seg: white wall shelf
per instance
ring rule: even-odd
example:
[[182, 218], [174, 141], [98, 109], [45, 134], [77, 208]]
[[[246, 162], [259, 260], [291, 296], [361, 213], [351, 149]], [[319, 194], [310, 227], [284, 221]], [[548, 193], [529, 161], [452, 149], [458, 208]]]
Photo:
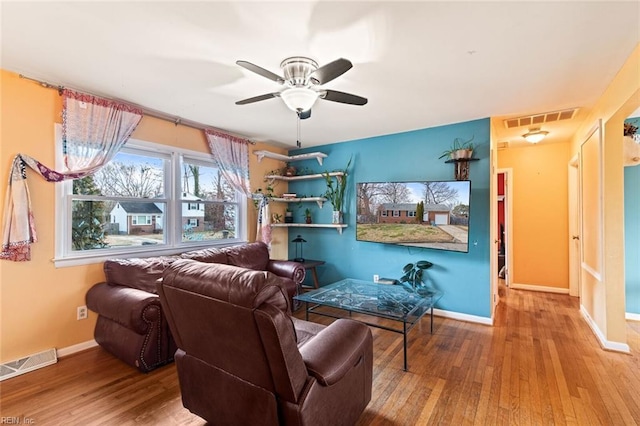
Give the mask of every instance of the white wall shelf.
[[273, 200], [271, 201], [290, 203], [295, 202], [315, 202], [318, 204], [319, 208], [323, 208], [323, 203], [328, 200], [327, 199], [323, 197], [315, 197], [293, 198], [285, 198], [275, 197], [270, 199]]
[[258, 150], [253, 153], [258, 156], [258, 160], [259, 162], [265, 157], [283, 161], [288, 162], [300, 161], [310, 159], [316, 159], [321, 166], [323, 164], [323, 160], [328, 155], [320, 152], [316, 152], [294, 155], [290, 156], [286, 155], [263, 150]]
[[[325, 174], [311, 174], [307, 175], [290, 176], [274, 175], [265, 175], [264, 179], [272, 182], [275, 180], [290, 181], [294, 181], [316, 179], [325, 178]], [[328, 172], [329, 176], [336, 177], [340, 177], [344, 176], [345, 172]]]
[[346, 224], [317, 224], [295, 223], [280, 223], [276, 224], [272, 224], [271, 226], [274, 227], [289, 228], [293, 227], [304, 228], [333, 228], [337, 230], [339, 234], [342, 234], [342, 230], [349, 226]]

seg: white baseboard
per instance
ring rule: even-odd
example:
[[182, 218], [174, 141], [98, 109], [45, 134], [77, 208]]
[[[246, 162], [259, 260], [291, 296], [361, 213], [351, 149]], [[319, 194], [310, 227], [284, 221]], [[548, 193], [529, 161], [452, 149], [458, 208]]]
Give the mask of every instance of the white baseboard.
[[640, 321], [640, 314], [635, 313], [631, 313], [627, 312], [626, 314], [625, 312], [625, 318], [626, 320], [635, 321]]
[[56, 349], [57, 357], [62, 357], [66, 356], [94, 347], [98, 345], [96, 341], [93, 338], [92, 340], [84, 342], [74, 345], [63, 348]]
[[630, 353], [630, 347], [625, 343], [608, 341], [593, 319], [591, 317], [584, 306], [585, 305], [581, 305], [580, 310], [581, 314], [596, 336], [600, 344], [603, 349], [617, 352]]
[[569, 294], [569, 288], [564, 288], [545, 286], [525, 284], [512, 283], [508, 288], [523, 290], [533, 291], [554, 293], [561, 294]]
[[493, 325], [493, 319], [491, 318], [472, 315], [455, 312], [442, 310], [438, 309], [434, 309], [434, 315], [437, 316], [457, 320], [475, 323], [486, 325]]

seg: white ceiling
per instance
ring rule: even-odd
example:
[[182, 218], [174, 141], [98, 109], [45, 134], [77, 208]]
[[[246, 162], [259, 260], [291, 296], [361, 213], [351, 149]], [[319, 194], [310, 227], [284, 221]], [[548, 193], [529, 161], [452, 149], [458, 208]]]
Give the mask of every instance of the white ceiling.
[[[246, 60], [281, 75], [279, 64], [287, 56], [308, 55], [322, 65], [342, 57], [352, 60], [354, 67], [324, 87], [366, 97], [370, 101], [363, 107], [318, 100], [310, 119], [302, 121], [302, 146], [331, 143], [442, 125], [493, 116], [504, 117], [534, 114], [580, 106], [578, 117], [569, 123], [542, 126], [551, 132], [546, 142], [568, 137], [614, 77], [640, 39], [640, 5], [639, 1], [489, 2], [336, 2], [318, 1], [272, 2], [264, 1], [242, 2], [5, 2], [1, 3], [2, 68], [52, 83], [126, 101], [253, 139], [293, 147], [296, 140], [296, 116], [279, 98], [237, 107], [234, 101], [279, 90], [278, 84], [235, 65], [235, 60]], [[498, 125], [498, 140], [517, 142], [527, 128], [508, 130]]]

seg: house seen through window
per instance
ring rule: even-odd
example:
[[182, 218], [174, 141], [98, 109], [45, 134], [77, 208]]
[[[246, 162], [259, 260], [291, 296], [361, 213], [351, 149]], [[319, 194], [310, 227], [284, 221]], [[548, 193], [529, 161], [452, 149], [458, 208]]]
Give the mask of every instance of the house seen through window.
[[[174, 148], [134, 142], [126, 145], [111, 161], [95, 174], [69, 183], [63, 181], [65, 195], [63, 199], [67, 206], [56, 210], [71, 213], [58, 220], [60, 233], [66, 234], [56, 258], [76, 257], [84, 253], [141, 251], [157, 249], [179, 251], [183, 245], [198, 246], [225, 243], [230, 239], [244, 238], [239, 219], [242, 208], [241, 197], [225, 180], [208, 155], [204, 154], [180, 151]], [[172, 194], [170, 188], [176, 188]]]

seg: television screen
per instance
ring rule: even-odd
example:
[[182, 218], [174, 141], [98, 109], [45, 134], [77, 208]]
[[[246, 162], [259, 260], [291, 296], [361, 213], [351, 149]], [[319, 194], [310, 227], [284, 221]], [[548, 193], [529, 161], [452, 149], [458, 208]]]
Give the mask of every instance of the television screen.
[[357, 204], [356, 239], [360, 241], [394, 244], [406, 246], [446, 250], [464, 252], [468, 252], [469, 210], [470, 204], [470, 181], [415, 181], [411, 182], [365, 182], [357, 183]]

